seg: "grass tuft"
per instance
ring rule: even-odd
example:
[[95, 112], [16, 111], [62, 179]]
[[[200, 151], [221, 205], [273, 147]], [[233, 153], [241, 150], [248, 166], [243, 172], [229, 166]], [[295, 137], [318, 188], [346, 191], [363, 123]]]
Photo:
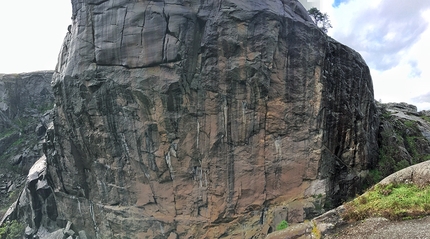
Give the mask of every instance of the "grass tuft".
[[285, 229], [288, 227], [288, 224], [286, 220], [282, 220], [276, 227], [276, 229], [277, 231]]
[[419, 187], [413, 184], [389, 184], [387, 185], [377, 185], [368, 190], [366, 193], [345, 204], [345, 212], [343, 216], [345, 220], [356, 221], [371, 217], [384, 217], [393, 220], [402, 220], [422, 217], [430, 214], [430, 186], [423, 187]]

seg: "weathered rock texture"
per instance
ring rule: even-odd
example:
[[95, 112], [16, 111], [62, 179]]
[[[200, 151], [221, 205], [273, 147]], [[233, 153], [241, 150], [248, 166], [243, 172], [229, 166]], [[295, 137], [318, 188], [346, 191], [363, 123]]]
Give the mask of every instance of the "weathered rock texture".
[[376, 160], [378, 120], [374, 103], [372, 84], [368, 68], [358, 53], [328, 37], [312, 23], [305, 10], [296, 0], [154, 1], [73, 0], [73, 24], [61, 51], [53, 82], [56, 103], [54, 126], [46, 145], [47, 164], [58, 214], [53, 218], [42, 210], [30, 225], [43, 227], [54, 222], [64, 227], [69, 220], [74, 231], [85, 230], [89, 238], [264, 238], [278, 220], [301, 221], [319, 212], [325, 200], [334, 206], [349, 195], [354, 195], [360, 180], [360, 173]]
[[388, 104], [378, 104], [378, 111], [381, 119], [378, 139], [379, 149], [379, 159], [370, 172], [368, 184], [371, 185], [378, 182], [383, 178], [395, 172], [412, 165], [425, 161], [430, 160], [430, 114], [425, 111], [418, 112], [415, 106], [404, 103], [390, 103]]
[[[420, 238], [428, 234], [428, 225], [429, 217], [425, 218], [410, 220], [406, 222], [399, 222], [391, 221], [385, 218], [369, 218], [359, 222], [344, 220], [345, 211], [345, 207], [342, 205], [308, 221], [290, 226], [286, 229], [269, 234], [266, 239], [303, 238], [359, 238], [394, 238], [400, 235], [403, 238]], [[399, 183], [414, 184], [420, 187], [427, 187], [430, 183], [430, 161], [426, 161], [403, 169], [392, 174], [380, 181], [377, 185], [397, 184]]]
[[43, 155], [41, 143], [38, 142], [44, 135], [46, 131], [45, 123], [49, 115], [44, 113], [53, 108], [54, 97], [51, 86], [53, 71], [41, 71], [37, 72], [14, 74], [0, 74], [0, 206], [0, 217], [2, 217], [10, 202], [16, 199], [22, 189], [28, 171], [33, 164]]
[[[430, 163], [429, 159], [430, 149], [430, 115], [428, 111], [417, 112], [417, 107], [404, 103], [389, 103], [387, 104], [377, 104], [378, 112], [380, 119], [380, 127], [378, 141], [380, 154], [379, 159], [371, 168], [364, 180], [364, 185], [368, 186], [376, 184], [405, 183], [414, 183], [420, 187], [424, 187], [430, 184]], [[286, 238], [318, 238], [318, 234], [324, 238], [392, 238], [401, 231], [404, 238], [416, 238], [426, 234], [428, 230], [425, 223], [428, 219], [411, 220], [407, 222], [393, 222], [383, 218], [373, 218], [360, 222], [350, 222], [343, 220], [344, 206], [340, 206], [308, 221], [293, 226], [284, 230], [269, 234], [265, 239]]]
[[52, 108], [53, 104], [53, 95], [51, 87], [52, 76], [54, 72], [52, 71], [41, 71], [39, 72], [35, 72], [15, 74], [0, 74], [0, 132], [13, 128], [19, 127], [20, 122], [37, 114], [44, 113], [43, 109], [47, 110]]

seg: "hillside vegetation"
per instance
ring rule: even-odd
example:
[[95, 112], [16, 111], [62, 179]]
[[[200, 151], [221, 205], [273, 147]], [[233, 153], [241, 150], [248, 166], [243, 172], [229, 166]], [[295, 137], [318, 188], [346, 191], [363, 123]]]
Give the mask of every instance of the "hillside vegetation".
[[393, 220], [400, 220], [418, 218], [430, 214], [430, 184], [424, 187], [420, 187], [414, 184], [405, 184], [403, 183], [399, 184], [391, 183], [386, 185], [377, 185], [368, 190], [366, 193], [358, 197], [352, 201], [345, 204], [345, 210], [344, 219], [357, 221], [372, 217], [382, 217]]

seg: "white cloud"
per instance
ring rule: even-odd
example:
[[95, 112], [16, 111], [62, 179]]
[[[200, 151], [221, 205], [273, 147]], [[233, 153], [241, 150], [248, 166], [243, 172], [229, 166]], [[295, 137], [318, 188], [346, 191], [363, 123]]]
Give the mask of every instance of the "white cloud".
[[430, 1], [414, 0], [409, 1], [397, 0], [351, 0], [340, 4], [338, 8], [332, 8], [330, 15], [333, 27], [329, 32], [334, 38], [356, 50], [362, 55], [370, 67], [374, 84], [375, 98], [384, 102], [405, 102], [417, 105], [419, 109], [430, 109], [430, 99], [424, 102], [425, 97], [417, 97], [430, 92], [430, 70], [426, 63], [430, 49], [430, 27]]

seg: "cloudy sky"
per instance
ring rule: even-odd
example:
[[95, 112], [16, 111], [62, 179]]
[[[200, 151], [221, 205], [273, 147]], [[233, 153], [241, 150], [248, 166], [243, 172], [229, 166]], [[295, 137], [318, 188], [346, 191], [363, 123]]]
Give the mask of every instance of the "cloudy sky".
[[[329, 15], [333, 26], [328, 33], [332, 37], [358, 51], [365, 59], [371, 70], [375, 92], [375, 99], [385, 102], [407, 102], [417, 105], [419, 109], [430, 109], [430, 67], [427, 58], [430, 53], [430, 0], [299, 0], [306, 4], [314, 4]], [[69, 0], [28, 0], [12, 1], [1, 0], [0, 5], [0, 73], [10, 73], [27, 72], [39, 70], [54, 69], [59, 51], [68, 26], [71, 22], [71, 5]]]
[[[415, 105], [420, 109], [430, 109], [430, 64], [428, 59], [430, 52], [430, 0], [320, 0], [321, 10], [329, 14], [333, 27], [329, 31], [329, 35], [359, 52], [370, 67], [374, 85], [375, 99], [384, 102], [407, 102]], [[318, 0], [302, 0], [315, 2]]]
[[56, 65], [58, 55], [64, 38], [67, 32], [67, 28], [71, 23], [71, 5], [70, 0], [0, 0], [0, 73], [11, 73], [28, 72], [40, 70], [53, 70]]

